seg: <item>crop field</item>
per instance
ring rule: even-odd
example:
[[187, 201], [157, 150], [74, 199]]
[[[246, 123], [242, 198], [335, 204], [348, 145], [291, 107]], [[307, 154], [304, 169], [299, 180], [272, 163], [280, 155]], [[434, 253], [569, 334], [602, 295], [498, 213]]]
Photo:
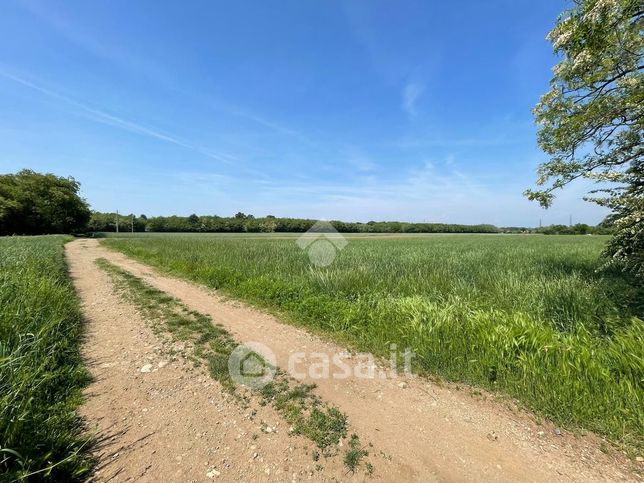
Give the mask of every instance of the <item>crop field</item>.
[[404, 237], [351, 237], [329, 267], [316, 268], [292, 237], [167, 236], [107, 238], [101, 243], [170, 273], [191, 279], [280, 314], [291, 323], [302, 325], [359, 349], [387, 357], [391, 343], [415, 350], [416, 371], [486, 388], [514, 398], [529, 408], [566, 427], [592, 430], [628, 447], [641, 447], [644, 430], [644, 335], [642, 295], [619, 274], [602, 271], [599, 256], [607, 238], [596, 236], [547, 236], [469, 235]]
[[82, 321], [77, 298], [68, 276], [63, 256], [63, 244], [72, 237], [50, 236], [44, 237], [0, 237], [0, 480], [7, 481], [29, 477], [48, 477], [58, 481], [69, 481], [79, 479], [92, 467], [87, 455], [89, 440], [83, 433], [83, 425], [75, 410], [81, 401], [81, 387], [89, 380], [80, 356]]

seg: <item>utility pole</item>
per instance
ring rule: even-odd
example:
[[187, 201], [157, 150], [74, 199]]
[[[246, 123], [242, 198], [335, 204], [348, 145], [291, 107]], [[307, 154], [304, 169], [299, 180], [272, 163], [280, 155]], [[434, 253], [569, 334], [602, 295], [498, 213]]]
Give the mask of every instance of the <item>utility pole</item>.
[[571, 228], [572, 224], [572, 215], [570, 215], [569, 220], [569, 225]]
[[134, 215], [132, 215], [131, 224], [131, 232], [134, 233]]
[[116, 233], [119, 233], [119, 214], [117, 209], [116, 214]]
[[539, 228], [542, 228], [542, 220], [540, 217], [539, 224]]

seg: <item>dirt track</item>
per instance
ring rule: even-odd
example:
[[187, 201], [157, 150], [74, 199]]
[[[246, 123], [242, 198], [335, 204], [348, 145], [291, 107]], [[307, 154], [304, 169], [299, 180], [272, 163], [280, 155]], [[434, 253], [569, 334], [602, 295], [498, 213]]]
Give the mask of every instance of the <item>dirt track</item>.
[[[93, 260], [103, 257], [225, 326], [239, 342], [255, 341], [266, 345], [276, 354], [278, 365], [286, 370], [288, 357], [294, 352], [338, 354], [344, 349], [235, 301], [230, 301], [203, 287], [158, 273], [153, 269], [100, 246], [97, 240], [77, 240], [67, 245], [67, 259], [89, 325], [84, 353], [96, 381], [89, 387], [83, 413], [90, 427], [95, 427], [102, 440], [98, 452], [100, 460], [96, 481], [139, 479], [168, 481], [253, 480], [277, 481], [369, 479], [363, 474], [348, 476], [340, 458], [322, 462], [324, 469], [316, 469], [310, 454], [313, 445], [303, 437], [288, 436], [284, 421], [269, 407], [258, 407], [256, 416], [223, 393], [216, 382], [181, 359], [170, 361], [162, 353], [159, 341], [135, 309], [122, 301], [116, 294], [108, 276], [98, 269]], [[373, 479], [432, 481], [565, 481], [637, 480], [630, 462], [618, 453], [604, 454], [595, 436], [576, 437], [564, 431], [559, 436], [551, 424], [537, 424], [532, 417], [509, 404], [451, 385], [437, 385], [423, 379], [311, 379], [308, 375], [304, 381], [317, 383], [316, 394], [343, 410], [362, 441], [372, 443], [369, 460], [375, 467]], [[261, 420], [278, 430], [266, 435], [259, 430]], [[145, 374], [139, 370], [150, 363], [154, 371]]]

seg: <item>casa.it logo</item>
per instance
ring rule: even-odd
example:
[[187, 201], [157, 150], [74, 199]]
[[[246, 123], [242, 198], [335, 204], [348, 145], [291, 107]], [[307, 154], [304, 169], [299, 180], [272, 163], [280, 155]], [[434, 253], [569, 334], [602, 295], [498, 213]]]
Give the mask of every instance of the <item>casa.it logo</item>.
[[298, 238], [296, 242], [301, 249], [307, 252], [310, 262], [317, 267], [326, 267], [332, 264], [340, 251], [345, 248], [348, 243], [346, 239], [336, 230], [330, 222], [326, 221], [318, 221], [306, 232]]
[[275, 354], [266, 346], [258, 342], [248, 342], [235, 348], [229, 357], [228, 362], [228, 367], [231, 378], [235, 383], [240, 384], [253, 389], [260, 389], [273, 380], [277, 367]]

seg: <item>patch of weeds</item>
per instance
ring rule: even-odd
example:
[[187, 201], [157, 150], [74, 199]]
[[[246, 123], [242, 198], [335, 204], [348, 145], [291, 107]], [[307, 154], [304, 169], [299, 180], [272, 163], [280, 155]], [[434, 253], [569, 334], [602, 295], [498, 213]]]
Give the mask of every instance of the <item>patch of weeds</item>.
[[347, 428], [347, 418], [339, 409], [324, 403], [312, 393], [316, 385], [298, 384], [292, 387], [284, 376], [279, 376], [277, 379], [266, 385], [260, 391], [266, 402], [271, 402], [273, 406], [292, 426], [292, 433], [303, 435], [315, 442], [318, 448], [322, 450], [325, 456], [329, 456], [332, 448], [336, 446], [342, 437], [346, 436]]
[[309, 417], [304, 419], [299, 427], [299, 433], [308, 437], [314, 441], [320, 448], [325, 450], [332, 446], [337, 445], [341, 438], [347, 435], [347, 422], [346, 417], [338, 408], [318, 405], [310, 411]]
[[[350, 472], [355, 473], [356, 469], [359, 467], [361, 460], [369, 454], [367, 450], [361, 447], [359, 438], [356, 434], [352, 434], [348, 443], [349, 448], [347, 450], [345, 454], [344, 461]], [[372, 469], [373, 472], [373, 466], [369, 465]]]
[[211, 376], [212, 377], [221, 383], [224, 388], [230, 392], [234, 391], [235, 387], [235, 383], [230, 377], [228, 365], [228, 356], [220, 353], [215, 353], [207, 356], [208, 364], [208, 369]]

